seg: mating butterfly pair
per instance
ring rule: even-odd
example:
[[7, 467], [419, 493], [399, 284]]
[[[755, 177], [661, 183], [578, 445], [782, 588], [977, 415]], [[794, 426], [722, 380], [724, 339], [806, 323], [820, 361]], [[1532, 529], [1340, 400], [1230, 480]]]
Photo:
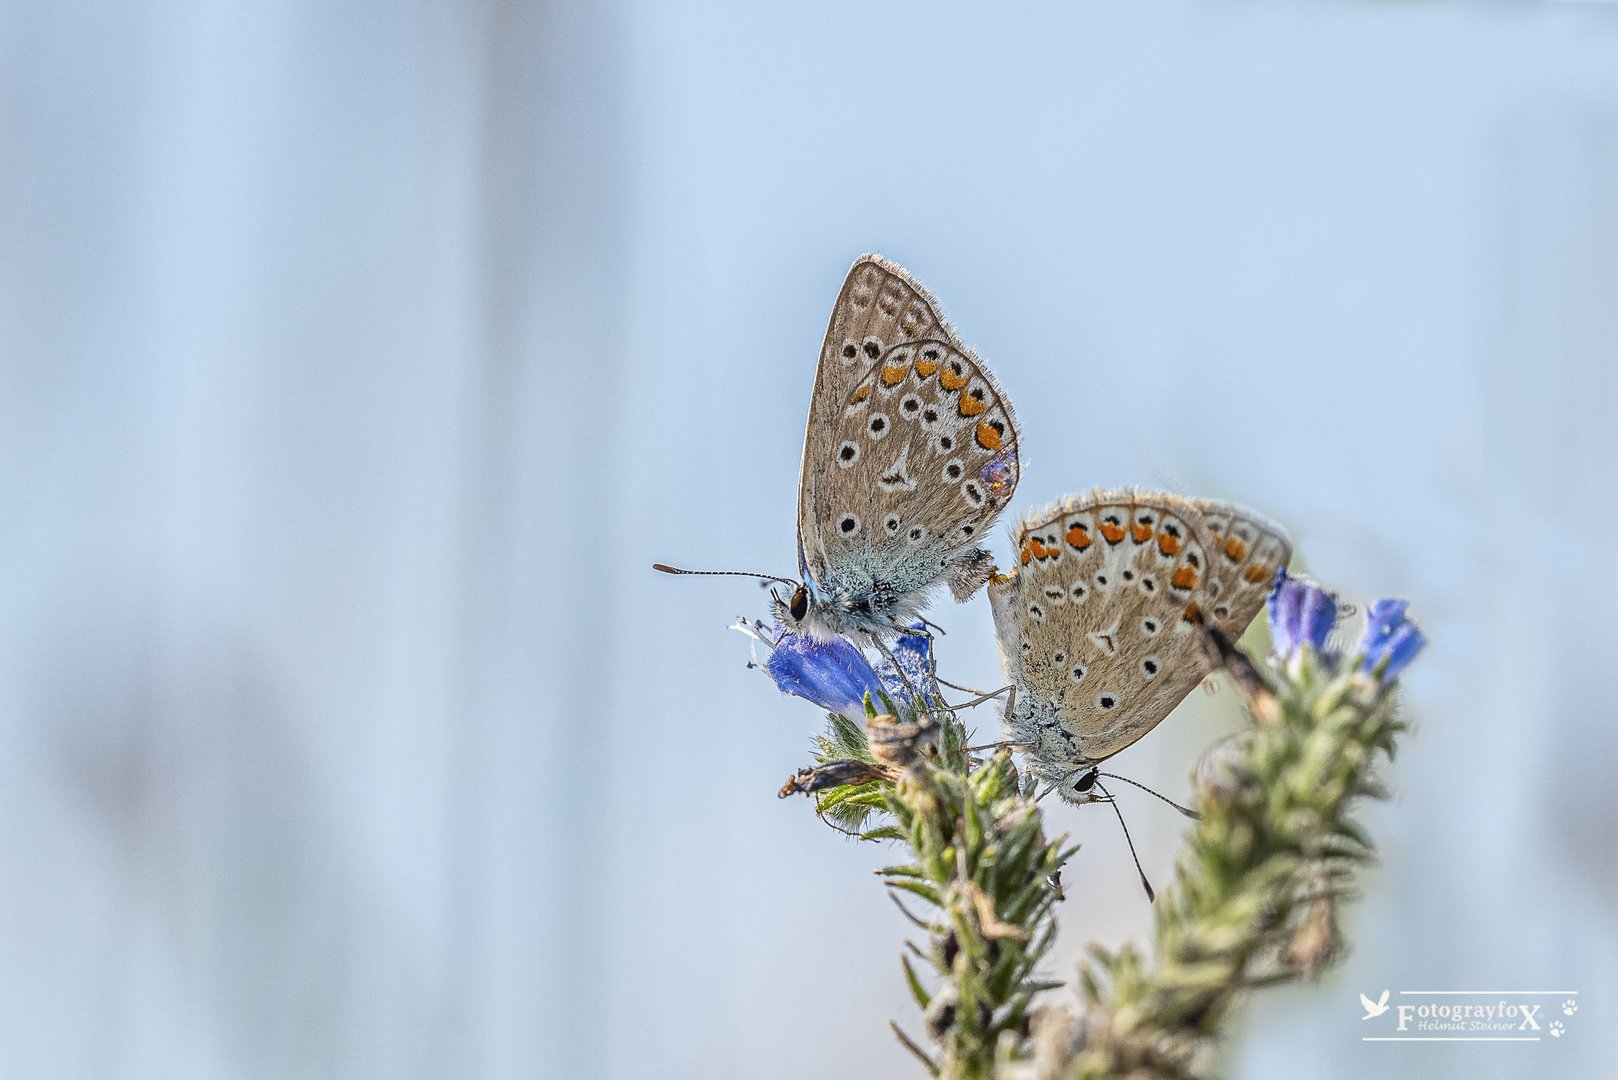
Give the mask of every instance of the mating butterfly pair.
[[1189, 692], [1208, 670], [1193, 620], [1203, 619], [1234, 639], [1262, 608], [1275, 572], [1291, 555], [1282, 529], [1239, 505], [1156, 492], [1097, 491], [1027, 515], [1016, 529], [1017, 565], [1002, 576], [979, 543], [1010, 500], [1020, 478], [1018, 430], [1009, 398], [943, 319], [936, 302], [900, 265], [870, 254], [855, 261], [837, 298], [823, 343], [811, 401], [800, 480], [797, 536], [799, 576], [790, 594], [773, 596], [774, 616], [786, 630], [823, 639], [840, 634], [861, 637], [880, 647], [912, 625], [940, 583], [965, 602], [986, 582], [1011, 693], [1005, 718], [1012, 738], [1029, 756], [1033, 770], [1074, 802], [1090, 801], [1096, 765], [1149, 733]]

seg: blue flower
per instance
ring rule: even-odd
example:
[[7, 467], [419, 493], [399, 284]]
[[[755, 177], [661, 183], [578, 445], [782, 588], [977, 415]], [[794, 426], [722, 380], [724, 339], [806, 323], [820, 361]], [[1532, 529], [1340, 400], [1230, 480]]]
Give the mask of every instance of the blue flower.
[[[851, 718], [863, 718], [866, 694], [880, 710], [884, 693], [896, 703], [912, 704], [910, 691], [891, 665], [884, 662], [880, 674], [860, 650], [839, 636], [824, 641], [782, 629], [744, 621], [734, 627], [769, 647], [769, 657], [755, 664], [764, 670], [784, 694], [801, 697], [832, 713]], [[925, 668], [925, 638], [901, 637], [893, 653], [914, 685], [919, 685]], [[919, 657], [917, 647], [911, 642], [920, 642]]]
[[1371, 604], [1366, 617], [1366, 629], [1358, 650], [1363, 654], [1362, 671], [1379, 674], [1382, 683], [1389, 683], [1401, 673], [1424, 647], [1426, 639], [1417, 625], [1406, 617], [1407, 601], [1394, 599], [1380, 599]]
[[1272, 636], [1278, 656], [1287, 659], [1294, 657], [1307, 645], [1318, 653], [1325, 653], [1326, 641], [1336, 619], [1337, 604], [1334, 597], [1311, 582], [1287, 576], [1284, 569], [1278, 572], [1276, 582], [1268, 598], [1268, 611]]
[[[1296, 658], [1306, 645], [1334, 665], [1339, 659], [1337, 652], [1326, 648], [1327, 638], [1336, 619], [1336, 599], [1310, 581], [1288, 577], [1282, 570], [1268, 599], [1270, 626], [1278, 657], [1284, 661]], [[1372, 603], [1367, 611], [1365, 631], [1357, 649], [1361, 671], [1377, 675], [1383, 684], [1392, 683], [1425, 646], [1425, 638], [1417, 625], [1406, 617], [1407, 601], [1382, 598]]]
[[[914, 705], [914, 695], [932, 682], [928, 663], [929, 639], [919, 634], [908, 634], [900, 637], [891, 650], [898, 670], [884, 658], [878, 669], [885, 689], [893, 701], [909, 706]], [[922, 629], [919, 623], [913, 629]]]

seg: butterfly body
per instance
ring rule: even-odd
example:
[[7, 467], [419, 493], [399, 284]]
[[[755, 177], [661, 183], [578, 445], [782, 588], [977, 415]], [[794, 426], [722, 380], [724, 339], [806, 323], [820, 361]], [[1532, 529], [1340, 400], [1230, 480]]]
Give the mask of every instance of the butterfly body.
[[775, 616], [786, 629], [822, 638], [857, 633], [883, 638], [907, 631], [939, 585], [947, 584], [958, 601], [968, 599], [993, 573], [992, 557], [977, 544], [1011, 498], [1019, 476], [1018, 433], [1009, 400], [942, 318], [935, 301], [900, 266], [873, 254], [855, 261], [838, 296], [823, 343], [810, 407], [800, 482], [797, 554], [802, 585], [788, 598], [775, 597]]
[[1260, 610], [1276, 571], [1290, 556], [1290, 545], [1280, 527], [1234, 504], [1135, 490], [1097, 491], [1085, 497], [1070, 499], [1027, 516], [1016, 531], [1017, 567], [990, 583], [989, 594], [1007, 676], [1015, 690], [1006, 719], [1012, 741], [1026, 749], [1032, 771], [1075, 802], [1091, 801], [1095, 766], [1138, 740], [1157, 725], [1206, 674], [1208, 667], [1194, 620], [1199, 615], [1234, 639]]

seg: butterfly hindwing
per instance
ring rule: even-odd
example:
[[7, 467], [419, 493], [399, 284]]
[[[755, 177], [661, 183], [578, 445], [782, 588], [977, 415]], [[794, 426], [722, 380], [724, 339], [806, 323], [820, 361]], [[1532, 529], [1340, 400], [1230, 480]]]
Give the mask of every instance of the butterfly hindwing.
[[1237, 637], [1261, 608], [1271, 579], [1291, 553], [1284, 534], [1274, 525], [1234, 504], [1137, 491], [1099, 491], [1031, 515], [1019, 526], [1017, 567], [1011, 575], [990, 585], [990, 597], [1008, 675], [1019, 689], [1013, 733], [1055, 777], [1117, 753], [1153, 729], [1205, 675], [1208, 661], [1189, 614], [1194, 605], [1230, 636]]
[[1188, 500], [1201, 516], [1201, 528], [1209, 544], [1211, 591], [1203, 601], [1204, 613], [1233, 640], [1241, 634], [1262, 607], [1274, 583], [1277, 569], [1287, 566], [1291, 553], [1290, 543], [1281, 527], [1237, 505], [1211, 500]]

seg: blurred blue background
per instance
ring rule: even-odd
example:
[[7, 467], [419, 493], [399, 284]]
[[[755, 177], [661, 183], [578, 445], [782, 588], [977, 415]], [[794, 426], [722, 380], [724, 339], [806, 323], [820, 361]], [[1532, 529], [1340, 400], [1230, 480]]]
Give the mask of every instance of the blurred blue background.
[[[1425, 1077], [1611, 1076], [1618, 970], [1618, 725], [1613, 702], [1618, 364], [1618, 5], [1133, 2], [958, 13], [931, 4], [355, 3], [159, 3], [6, 3], [0, 11], [0, 1073], [18, 1077], [874, 1077], [915, 1073], [884, 1021], [918, 1026], [897, 966], [904, 925], [869, 873], [888, 853], [844, 841], [774, 789], [806, 756], [819, 715], [743, 669], [747, 643], [725, 625], [766, 609], [750, 582], [660, 578], [650, 561], [790, 573], [801, 428], [825, 317], [850, 260], [872, 249], [910, 266], [998, 375], [1023, 423], [1026, 470], [1013, 513], [1098, 484], [1139, 483], [1248, 502], [1291, 528], [1303, 566], [1353, 599], [1406, 595], [1433, 642], [1406, 682], [1414, 732], [1390, 774], [1394, 798], [1363, 812], [1383, 857], [1347, 923], [1353, 955], [1318, 986], [1256, 998], [1231, 1037], [1222, 1067], [1234, 1077]], [[1565, 1039], [1508, 1046], [1360, 1043], [1358, 992], [1386, 988], [1577, 989], [1582, 1006]], [[1052, 824], [1079, 837], [1052, 975], [1068, 977], [1085, 943], [1143, 935], [1151, 921], [1111, 815], [1054, 806]], [[1117, 764], [1177, 796], [1201, 749], [1238, 722], [1231, 692], [1198, 695]], [[983, 600], [935, 609], [955, 679], [999, 685], [989, 613]], [[1125, 799], [1151, 876], [1167, 879], [1183, 822], [1151, 799]]]

